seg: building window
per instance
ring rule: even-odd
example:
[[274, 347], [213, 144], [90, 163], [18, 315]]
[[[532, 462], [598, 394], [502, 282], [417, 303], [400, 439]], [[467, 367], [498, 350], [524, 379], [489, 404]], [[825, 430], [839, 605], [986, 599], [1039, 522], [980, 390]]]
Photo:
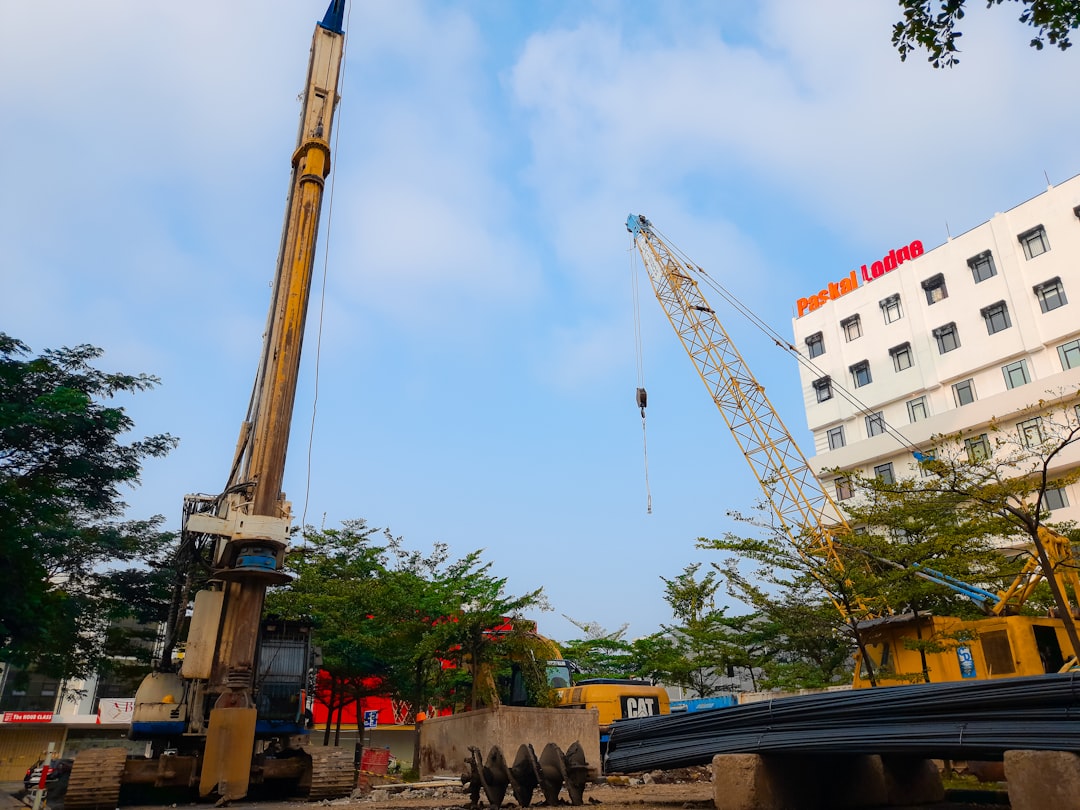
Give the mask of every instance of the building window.
[[976, 463], [986, 460], [990, 457], [990, 446], [988, 440], [987, 434], [981, 434], [977, 437], [965, 439], [965, 447], [970, 463]]
[[883, 416], [883, 412], [876, 412], [872, 414], [864, 417], [865, 421], [867, 436], [871, 437], [885, 433], [885, 422]]
[[887, 463], [874, 467], [874, 473], [876, 478], [886, 484], [892, 485], [895, 481], [892, 463]]
[[823, 339], [823, 334], [819, 332], [806, 338], [806, 343], [808, 355], [811, 359], [819, 356], [825, 353], [825, 349]]
[[893, 360], [894, 370], [898, 372], [912, 367], [913, 363], [913, 357], [910, 343], [905, 343], [888, 350]]
[[996, 275], [996, 269], [991, 251], [986, 251], [968, 259], [967, 263], [972, 272], [975, 283], [979, 283], [988, 279]]
[[832, 398], [833, 394], [831, 383], [831, 378], [826, 376], [815, 380], [812, 384], [815, 390], [817, 402], [823, 402]]
[[936, 341], [939, 353], [942, 354], [949, 352], [959, 347], [959, 341], [957, 328], [955, 323], [953, 322], [932, 330], [932, 333]]
[[1041, 311], [1045, 313], [1065, 305], [1067, 302], [1063, 286], [1059, 277], [1054, 278], [1032, 288], [1040, 304]]
[[1017, 427], [1020, 440], [1023, 446], [1027, 448], [1032, 448], [1041, 445], [1043, 441], [1042, 428], [1042, 420], [1040, 416], [1017, 423]]
[[906, 405], [910, 423], [914, 423], [918, 421], [928, 418], [928, 410], [925, 395], [907, 402]]
[[1063, 370], [1068, 370], [1073, 368], [1080, 367], [1080, 339], [1060, 345], [1057, 349]]
[[948, 293], [943, 274], [938, 274], [921, 282], [921, 286], [925, 292], [928, 305], [932, 305], [948, 297]]
[[840, 324], [845, 336], [846, 341], [851, 342], [862, 336], [861, 321], [859, 314], [843, 319]]
[[1026, 384], [1030, 382], [1026, 360], [1020, 360], [1002, 367], [1006, 385], [1009, 390]]
[[872, 380], [868, 362], [864, 360], [849, 367], [852, 376], [854, 387], [858, 388], [869, 384]]
[[1049, 488], [1044, 491], [1043, 503], [1049, 511], [1064, 508], [1069, 506], [1067, 494], [1063, 488]]
[[1018, 239], [1024, 250], [1025, 256], [1030, 260], [1046, 252], [1050, 249], [1044, 226], [1040, 225], [1018, 235]]
[[828, 429], [827, 433], [829, 449], [834, 450], [844, 447], [846, 443], [845, 441], [843, 425]]
[[918, 466], [920, 473], [920, 477], [932, 477], [936, 474], [928, 463], [922, 463], [925, 461], [932, 461], [934, 457], [932, 453], [923, 455], [919, 460]]
[[972, 378], [964, 381], [957, 383], [952, 386], [954, 400], [957, 407], [962, 407], [976, 400]]
[[835, 483], [836, 500], [843, 501], [849, 499], [853, 496], [853, 489], [850, 480], [846, 478], [837, 478], [834, 483]]
[[899, 294], [894, 294], [878, 302], [883, 314], [883, 316], [886, 324], [894, 322], [902, 318], [902, 312]]
[[1002, 331], [1011, 327], [1011, 321], [1009, 317], [1007, 306], [1004, 301], [1000, 301], [982, 309], [980, 312], [984, 319], [987, 328], [988, 334], [993, 334]]

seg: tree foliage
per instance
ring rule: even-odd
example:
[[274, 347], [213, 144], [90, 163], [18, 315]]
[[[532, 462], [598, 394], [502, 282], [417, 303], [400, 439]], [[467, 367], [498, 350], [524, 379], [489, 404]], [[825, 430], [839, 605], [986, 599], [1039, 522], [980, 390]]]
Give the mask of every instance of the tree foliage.
[[32, 666], [56, 677], [85, 676], [103, 666], [122, 639], [106, 632], [111, 622], [127, 618], [157, 620], [166, 601], [163, 562], [171, 536], [161, 531], [161, 516], [145, 520], [123, 520], [122, 488], [137, 486], [143, 461], [166, 455], [177, 441], [164, 433], [124, 442], [135, 425], [122, 407], [105, 403], [119, 396], [152, 389], [159, 381], [151, 376], [103, 372], [91, 365], [103, 352], [89, 345], [45, 351], [34, 358], [26, 344], [0, 333], [0, 526], [0, 556], [0, 659], [25, 667]]
[[527, 650], [535, 634], [533, 624], [520, 618], [525, 611], [545, 607], [541, 589], [517, 597], [506, 594], [506, 579], [493, 576], [478, 550], [451, 561], [446, 545], [436, 544], [428, 554], [406, 549], [401, 538], [368, 526], [364, 520], [346, 521], [340, 529], [316, 530], [309, 526], [290, 563], [296, 576], [289, 585], [270, 590], [266, 609], [284, 617], [312, 620], [315, 643], [322, 649], [324, 670], [331, 676], [341, 703], [361, 701], [365, 695], [389, 695], [410, 702], [412, 714], [421, 709], [489, 704], [497, 700], [502, 676], [518, 665], [539, 702], [547, 692], [536, 685], [545, 678], [544, 664]]
[[[966, 0], [898, 0], [903, 16], [893, 27], [892, 41], [903, 61], [915, 50], [927, 51], [928, 59], [935, 68], [952, 67], [959, 62], [957, 40], [962, 36], [957, 26], [966, 15]], [[1072, 46], [1071, 34], [1080, 24], [1080, 4], [1071, 0], [1007, 0], [1021, 6], [1018, 22], [1035, 29], [1035, 34], [1029, 44], [1040, 51], [1047, 44], [1065, 50]], [[987, 9], [1004, 4], [1006, 0], [986, 0]]]

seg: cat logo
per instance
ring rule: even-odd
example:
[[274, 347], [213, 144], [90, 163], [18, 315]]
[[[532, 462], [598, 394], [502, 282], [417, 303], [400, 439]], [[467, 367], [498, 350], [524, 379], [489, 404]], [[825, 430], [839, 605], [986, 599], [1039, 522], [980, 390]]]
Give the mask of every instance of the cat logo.
[[638, 697], [632, 696], [624, 696], [619, 699], [622, 705], [622, 718], [635, 718], [652, 716], [659, 714], [659, 702], [657, 697], [647, 696]]

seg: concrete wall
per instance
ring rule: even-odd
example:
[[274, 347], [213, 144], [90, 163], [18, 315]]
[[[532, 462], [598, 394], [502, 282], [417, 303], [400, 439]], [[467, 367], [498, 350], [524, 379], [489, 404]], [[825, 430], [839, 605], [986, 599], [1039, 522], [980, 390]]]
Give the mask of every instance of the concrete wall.
[[549, 709], [501, 706], [493, 709], [485, 709], [426, 720], [421, 727], [421, 779], [436, 776], [460, 776], [466, 769], [464, 763], [469, 754], [469, 746], [478, 747], [485, 758], [493, 745], [499, 745], [509, 764], [513, 763], [519, 747], [523, 743], [531, 744], [539, 757], [547, 743], [554, 742], [564, 751], [576, 741], [583, 747], [588, 765], [599, 774], [600, 764], [598, 713], [594, 710]]

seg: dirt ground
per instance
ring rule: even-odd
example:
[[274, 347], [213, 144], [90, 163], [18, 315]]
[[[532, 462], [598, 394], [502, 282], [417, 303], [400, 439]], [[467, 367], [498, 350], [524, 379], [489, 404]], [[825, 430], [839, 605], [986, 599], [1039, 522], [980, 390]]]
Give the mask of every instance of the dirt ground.
[[[612, 777], [608, 783], [592, 783], [585, 788], [585, 806], [612, 810], [714, 810], [713, 790], [709, 768], [692, 768], [669, 772], [656, 772], [625, 777]], [[311, 803], [298, 800], [240, 801], [228, 805], [235, 810], [315, 810], [326, 806], [339, 810], [467, 810], [469, 803], [468, 791], [455, 781], [446, 780], [410, 785], [391, 782], [373, 785], [370, 790], [359, 789], [349, 798]], [[969, 804], [958, 800], [915, 808], [892, 807], [888, 810], [1008, 810], [1008, 805]], [[122, 810], [161, 810], [162, 805], [150, 806], [125, 806]], [[519, 810], [509, 793], [502, 806], [508, 810]], [[0, 810], [25, 810], [25, 805], [13, 803], [6, 808], [0, 801]], [[213, 804], [180, 804], [181, 808], [212, 808]], [[538, 806], [543, 798], [537, 791], [534, 807]], [[62, 804], [50, 804], [51, 810], [63, 810]], [[481, 807], [487, 806], [481, 795]], [[565, 790], [560, 799], [566, 801]]]

